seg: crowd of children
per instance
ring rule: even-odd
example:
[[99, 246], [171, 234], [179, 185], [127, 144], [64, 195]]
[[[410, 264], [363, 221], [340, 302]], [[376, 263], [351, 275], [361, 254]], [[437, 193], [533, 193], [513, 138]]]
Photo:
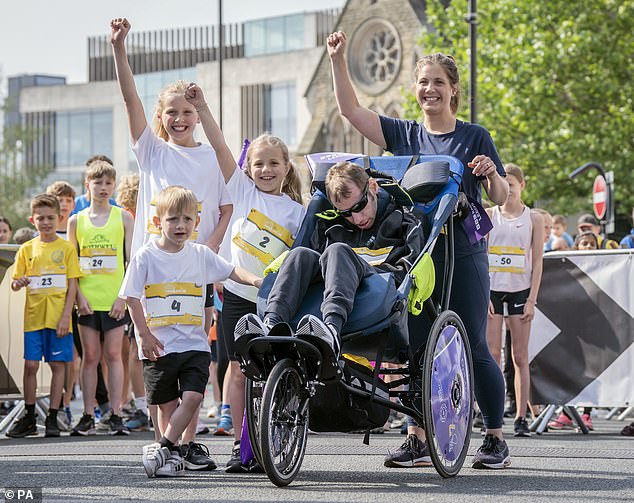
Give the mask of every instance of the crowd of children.
[[[216, 466], [205, 446], [195, 441], [199, 412], [211, 371], [219, 410], [210, 410], [210, 415], [222, 414], [217, 433], [235, 435], [227, 472], [253, 471], [241, 458], [242, 419], [245, 407], [245, 379], [235, 358], [234, 335], [237, 325], [256, 313], [257, 290], [267, 264], [289, 250], [305, 216], [298, 177], [283, 140], [270, 135], [260, 136], [248, 146], [243, 169], [239, 167], [197, 84], [179, 81], [163, 89], [149, 126], [124, 47], [131, 25], [124, 17], [111, 20], [111, 40], [118, 83], [128, 116], [132, 147], [140, 173], [123, 177], [117, 187], [117, 174], [111, 160], [99, 154], [86, 161], [85, 193], [77, 197], [71, 184], [58, 180], [31, 201], [31, 228], [17, 229], [12, 239], [23, 246], [17, 252], [11, 290], [27, 289], [24, 317], [24, 392], [26, 411], [6, 435], [17, 438], [37, 434], [35, 412], [36, 376], [42, 358], [51, 367], [50, 405], [45, 423], [45, 436], [60, 436], [60, 425], [75, 435], [88, 436], [100, 431], [119, 436], [154, 427], [155, 441], [143, 447], [143, 465], [148, 477], [175, 476], [186, 470], [214, 470]], [[616, 248], [618, 244], [600, 236], [598, 222], [590, 215], [581, 216], [575, 241], [566, 232], [566, 218], [527, 208], [520, 198], [526, 182], [519, 166], [506, 165], [507, 182], [501, 181], [502, 169], [492, 142], [488, 153], [471, 160], [474, 198], [480, 191], [481, 180], [498, 205], [488, 210], [495, 226], [487, 241], [491, 278], [490, 313], [486, 341], [498, 365], [501, 360], [501, 329], [506, 305], [515, 376], [515, 434], [527, 436], [526, 407], [528, 400], [528, 337], [540, 282], [542, 253], [550, 250]], [[351, 113], [354, 126], [383, 146], [398, 147], [401, 123], [370, 114], [370, 128], [340, 65], [346, 35], [333, 34], [328, 43], [341, 113]], [[335, 200], [340, 216], [363, 231], [374, 222], [361, 220], [380, 203], [379, 189], [365, 180]], [[479, 466], [504, 467], [511, 461], [501, 434], [498, 387], [481, 397], [488, 419], [486, 445], [505, 450], [496, 466], [482, 449], [478, 451]], [[426, 460], [424, 431], [411, 422], [409, 443], [390, 456], [386, 466], [418, 466]], [[442, 73], [452, 62], [429, 60], [418, 69], [424, 81], [430, 72]], [[80, 381], [84, 415], [74, 422], [70, 410], [71, 396], [80, 395], [75, 382]], [[322, 332], [337, 335], [346, 317], [337, 311]], [[10, 222], [0, 215], [0, 244], [9, 243], [13, 231]], [[454, 117], [452, 86], [438, 91], [447, 94], [446, 118]], [[487, 372], [497, 378], [498, 368], [481, 358], [479, 374]], [[483, 256], [484, 249], [465, 246], [464, 257]], [[197, 141], [195, 133], [199, 122], [210, 145]], [[422, 110], [434, 120], [433, 106], [422, 98]], [[625, 237], [620, 246], [633, 247], [632, 237]], [[340, 344], [335, 336], [330, 348], [337, 354]], [[126, 411], [130, 396], [134, 397], [135, 409]], [[429, 85], [422, 82], [420, 96]]]

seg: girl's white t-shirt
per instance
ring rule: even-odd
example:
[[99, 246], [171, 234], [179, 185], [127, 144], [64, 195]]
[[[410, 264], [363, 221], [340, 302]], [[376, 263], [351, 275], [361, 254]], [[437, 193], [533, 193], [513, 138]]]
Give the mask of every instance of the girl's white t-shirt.
[[[141, 300], [148, 325], [152, 333], [164, 346], [164, 354], [191, 351], [210, 351], [204, 327], [204, 309], [206, 284], [226, 280], [234, 269], [233, 265], [214, 253], [205, 245], [188, 242], [180, 252], [170, 253], [159, 249], [155, 240], [151, 240], [139, 249], [130, 262], [118, 296], [136, 298]], [[140, 340], [137, 333], [137, 342], [139, 350], [139, 358], [143, 359]]]
[[[291, 247], [307, 210], [302, 205], [294, 201], [287, 194], [275, 195], [268, 194], [258, 190], [252, 179], [237, 167], [232, 177], [226, 184], [234, 203], [233, 212], [230, 225], [220, 250], [221, 256], [233, 264], [261, 277], [265, 268], [276, 258]], [[240, 284], [228, 279], [224, 285], [233, 293], [251, 302], [257, 302], [257, 288]]]
[[219, 222], [219, 207], [232, 203], [219, 168], [215, 152], [208, 144], [201, 144], [195, 147], [183, 147], [169, 143], [156, 136], [148, 125], [132, 148], [139, 167], [140, 180], [131, 253], [132, 257], [140, 247], [151, 239], [160, 237], [160, 232], [153, 222], [153, 216], [156, 215], [153, 199], [163, 189], [172, 185], [180, 185], [194, 192], [199, 202], [199, 212], [200, 222], [191, 237], [192, 242], [206, 243]]
[[530, 288], [532, 272], [532, 225], [531, 210], [526, 206], [521, 215], [515, 218], [508, 219], [503, 216], [498, 205], [492, 209], [492, 219], [493, 227], [488, 236], [489, 269], [491, 283], [490, 290], [509, 293], [522, 291]]

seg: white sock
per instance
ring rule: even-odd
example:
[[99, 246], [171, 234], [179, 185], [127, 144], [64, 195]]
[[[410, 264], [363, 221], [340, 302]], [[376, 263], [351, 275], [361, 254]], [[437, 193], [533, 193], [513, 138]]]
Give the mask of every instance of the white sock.
[[135, 397], [134, 401], [137, 408], [139, 410], [146, 412], [147, 408], [147, 400], [145, 396], [141, 396], [143, 397]]

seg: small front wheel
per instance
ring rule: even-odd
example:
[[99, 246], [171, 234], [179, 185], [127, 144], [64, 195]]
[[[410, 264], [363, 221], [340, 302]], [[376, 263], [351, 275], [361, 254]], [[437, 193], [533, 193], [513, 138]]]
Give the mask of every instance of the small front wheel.
[[301, 466], [305, 452], [307, 438], [309, 411], [308, 404], [310, 396], [301, 376], [293, 360], [287, 358], [278, 362], [273, 368], [266, 382], [260, 410], [259, 435], [262, 461], [262, 465], [271, 481], [278, 486], [286, 486], [294, 480]]
[[451, 311], [445, 311], [436, 319], [431, 328], [423, 359], [423, 416], [430, 455], [435, 468], [441, 476], [446, 478], [456, 476], [464, 463], [469, 445], [472, 421], [473, 393], [473, 372], [470, 347], [465, 328], [457, 314]]

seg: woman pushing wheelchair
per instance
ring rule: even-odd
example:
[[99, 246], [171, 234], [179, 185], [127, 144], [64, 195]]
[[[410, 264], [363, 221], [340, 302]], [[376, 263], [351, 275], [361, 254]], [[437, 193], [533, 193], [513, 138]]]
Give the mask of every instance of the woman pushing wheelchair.
[[[360, 105], [349, 77], [345, 56], [346, 36], [344, 32], [335, 32], [327, 38], [327, 49], [330, 57], [335, 94], [340, 113], [362, 134], [372, 142], [396, 155], [441, 154], [454, 156], [470, 169], [464, 171], [461, 189], [470, 200], [480, 203], [482, 186], [493, 203], [500, 205], [506, 201], [508, 189], [503, 166], [489, 132], [481, 126], [456, 119], [460, 98], [459, 73], [454, 59], [439, 53], [426, 56], [418, 61], [416, 67], [416, 98], [424, 117], [423, 122], [407, 121], [379, 115], [375, 112]], [[489, 294], [489, 278], [485, 239], [470, 239], [463, 225], [457, 225], [455, 231], [455, 262], [450, 307], [463, 320], [468, 336], [473, 360], [476, 398], [482, 411], [486, 432], [483, 443], [474, 456], [473, 468], [504, 468], [510, 464], [510, 454], [502, 433], [504, 398], [504, 382], [500, 369], [490, 354], [486, 341], [486, 329]], [[396, 467], [421, 466], [428, 457], [424, 431], [412, 421], [408, 426], [408, 438], [401, 447], [386, 457], [385, 465]], [[431, 325], [425, 315], [409, 317], [410, 345], [414, 348], [424, 344]], [[434, 248], [433, 259], [437, 266], [437, 287], [441, 286], [444, 267], [443, 246]]]

